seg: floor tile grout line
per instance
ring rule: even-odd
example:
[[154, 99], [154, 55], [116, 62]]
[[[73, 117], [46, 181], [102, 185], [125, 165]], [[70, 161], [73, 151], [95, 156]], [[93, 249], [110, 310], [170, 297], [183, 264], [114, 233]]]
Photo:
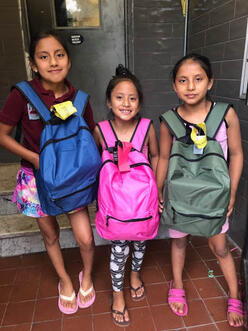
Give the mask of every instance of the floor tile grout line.
[[4, 313], [3, 314], [0, 326], [3, 326], [3, 323], [5, 319], [7, 312], [8, 307], [11, 301], [10, 302], [12, 294], [14, 290], [15, 283], [17, 276], [17, 270], [18, 269], [14, 268], [10, 270], [15, 270], [15, 276], [12, 282], [13, 283], [7, 284], [12, 287], [11, 288], [9, 295], [8, 300], [8, 302], [6, 304]]
[[1, 320], [0, 327], [4, 326], [3, 325], [4, 320], [6, 315], [8, 305], [10, 304], [8, 302], [5, 307], [5, 309]]
[[[164, 284], [168, 285], [168, 282], [162, 269], [163, 266], [159, 262], [155, 261], [156, 268], [161, 272], [162, 272], [162, 276], [164, 280], [163, 282], [155, 282], [148, 283], [150, 286], [158, 284]], [[203, 263], [206, 267], [208, 271], [210, 269], [209, 268], [206, 261], [216, 261], [216, 259], [212, 259], [210, 260], [207, 258], [202, 257], [198, 252], [199, 257], [200, 255], [199, 261]], [[226, 293], [218, 278], [222, 277], [222, 275], [219, 275], [215, 276], [215, 281], [224, 294], [223, 293], [223, 298], [225, 294], [225, 298], [226, 297]], [[192, 280], [208, 278], [206, 277], [202, 277], [194, 278], [190, 277], [190, 276], [186, 270], [185, 271], [189, 280], [194, 283]], [[46, 298], [42, 298], [38, 299], [38, 291], [40, 287], [38, 287], [37, 290], [36, 294], [35, 305], [37, 305], [37, 301], [41, 300], [42, 299], [48, 299]], [[92, 330], [94, 330], [94, 322], [93, 324], [94, 315], [98, 315], [92, 312], [90, 315], [91, 316], [92, 324]], [[198, 326], [194, 326], [186, 327], [186, 326], [176, 330], [182, 330], [184, 327], [187, 331], [191, 328], [196, 329], [197, 327]], [[218, 325], [217, 327], [217, 322], [219, 323], [226, 322], [226, 320], [222, 320], [224, 321], [219, 321], [212, 323], [208, 323], [212, 325], [213, 324], [219, 330]], [[103, 289], [105, 290], [100, 290], [96, 292], [102, 293], [111, 291], [109, 289]], [[9, 294], [8, 302], [9, 304], [10, 300], [13, 290], [13, 285], [12, 284], [11, 294]], [[151, 313], [151, 307], [157, 305], [151, 305], [148, 301], [148, 306]], [[206, 300], [211, 300], [215, 298], [220, 298], [219, 296], [217, 297], [206, 298]], [[25, 268], [31, 268], [36, 266], [34, 265], [29, 266], [31, 267], [25, 266]], [[130, 309], [137, 309], [142, 308], [140, 307], [133, 307]], [[199, 298], [204, 302], [205, 300], [199, 295]], [[23, 300], [19, 302], [21, 302], [26, 301], [24, 302], [31, 301], [33, 300]], [[152, 266], [148, 266], [145, 268], [152, 269]], [[155, 322], [152, 314], [153, 325]], [[205, 245], [203, 246], [199, 246], [202, 247], [209, 247]], [[193, 246], [194, 251], [197, 249]], [[15, 276], [15, 284], [16, 282], [16, 277], [18, 276]], [[61, 331], [62, 329], [62, 321], [61, 323]], [[19, 267], [18, 266], [17, 270], [21, 268]], [[4, 270], [6, 269], [1, 269], [0, 271]], [[130, 286], [126, 286], [127, 289]], [[191, 301], [196, 300], [198, 299], [194, 299]], [[35, 308], [33, 313], [34, 314], [35, 312]], [[44, 321], [40, 321], [39, 323], [43, 322]], [[166, 305], [166, 302], [163, 304]], [[147, 306], [142, 306], [142, 307], [146, 307]], [[40, 275], [40, 279], [41, 281], [41, 277]], [[196, 288], [197, 294], [198, 292]], [[31, 327], [32, 329], [32, 325], [31, 323]], [[208, 311], [207, 307], [206, 310]], [[24, 266], [21, 267], [24, 268]], [[171, 264], [166, 264], [169, 265]], [[15, 268], [10, 268], [13, 269]], [[7, 303], [6, 306], [7, 308]], [[5, 313], [6, 315], [6, 310]]]
[[[199, 296], [206, 311], [210, 319], [213, 323], [215, 326], [215, 322], [214, 318], [213, 318], [211, 313], [207, 307], [204, 300], [200, 294], [200, 293], [197, 288], [194, 282], [191, 280], [195, 289]], [[205, 261], [202, 256], [198, 253], [196, 249], [193, 245], [191, 241], [191, 245], [198, 254], [199, 254], [202, 261], [206, 266], [207, 268], [207, 270], [209, 270], [208, 266], [207, 266]]]
[[[208, 313], [210, 318], [212, 319], [210, 320], [213, 320], [215, 327], [216, 325], [217, 330], [219, 330], [219, 326], [218, 328], [216, 321], [213, 319], [212, 315], [208, 309], [205, 303], [205, 300], [201, 300], [203, 301], [203, 304]], [[214, 278], [216, 283], [219, 288], [222, 292], [223, 293], [223, 297], [226, 297], [226, 293], [224, 289], [221, 285], [219, 281], [218, 281], [215, 276]], [[204, 259], [201, 257], [203, 263], [204, 263], [208, 270], [210, 270], [206, 262], [206, 259]], [[209, 300], [219, 298], [220, 298], [219, 295], [218, 297], [206, 298], [204, 299]], [[226, 322], [227, 322], [227, 320], [223, 320]], [[197, 293], [198, 291], [196, 287]]]
[[147, 298], [148, 297], [145, 297], [148, 307], [152, 320], [154, 329], [154, 331], [158, 331], [156, 325], [154, 318], [152, 313], [151, 306]]
[[[160, 264], [158, 262], [158, 267], [163, 274], [163, 275], [165, 279], [166, 284], [168, 287], [169, 290], [169, 286], [170, 280], [167, 281], [167, 280]], [[168, 292], [167, 294], [167, 298], [165, 298], [165, 303], [168, 304]], [[184, 324], [183, 328], [184, 328], [186, 327], [184, 319], [182, 317], [183, 326]], [[171, 250], [171, 242], [169, 245], [169, 249]], [[170, 264], [170, 268], [172, 268], [171, 262]], [[148, 301], [149, 305], [150, 305], [150, 304]]]
[[41, 280], [42, 277], [41, 270], [40, 271], [39, 278], [37, 288], [35, 299], [34, 306], [34, 308], [31, 322], [31, 326], [30, 331], [33, 329], [33, 326], [35, 322], [34, 320], [37, 306], [38, 296], [40, 288]]
[[[194, 329], [197, 331], [198, 326], [199, 327], [212, 326], [213, 325], [217, 327], [215, 324], [216, 323], [208, 323], [204, 324], [200, 324], [195, 326], [190, 326], [185, 329], [188, 330], [193, 330], [191, 329], [195, 330]], [[219, 328], [215, 329], [218, 330], [218, 329]]]
[[64, 322], [65, 318], [64, 319], [64, 315], [63, 313], [60, 320], [61, 320], [60, 330], [63, 331]]

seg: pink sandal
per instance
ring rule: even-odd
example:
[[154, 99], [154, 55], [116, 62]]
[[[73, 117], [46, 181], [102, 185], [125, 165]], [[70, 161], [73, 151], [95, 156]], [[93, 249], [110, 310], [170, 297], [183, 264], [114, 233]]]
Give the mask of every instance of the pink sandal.
[[242, 327], [243, 323], [242, 325], [230, 325], [228, 317], [228, 313], [233, 312], [238, 314], [242, 316], [244, 315], [243, 312], [243, 305], [242, 301], [238, 299], [234, 299], [229, 297], [228, 300], [227, 315], [227, 319], [230, 326], [235, 327]]
[[68, 302], [72, 303], [74, 300], [76, 296], [75, 297], [75, 292], [72, 293], [71, 297], [67, 297], [67, 296], [61, 294], [60, 283], [58, 285], [59, 296], [58, 299], [58, 306], [60, 311], [65, 314], [72, 314], [76, 313], [78, 309], [78, 304], [76, 300], [76, 307], [74, 308], [68, 308], [62, 305], [61, 300], [61, 299], [67, 302]]
[[[174, 289], [172, 288], [173, 284], [173, 281], [170, 282], [170, 287], [168, 295], [168, 303], [173, 313], [174, 313], [178, 316], [186, 316], [188, 312], [188, 307], [186, 299], [185, 290], [183, 289]], [[171, 305], [171, 303], [182, 303], [184, 304], [184, 308], [183, 313], [181, 313], [175, 310]]]
[[[95, 300], [96, 295], [95, 292], [93, 285], [87, 290], [85, 292], [81, 287], [81, 285], [83, 276], [83, 272], [81, 271], [79, 274], [79, 279], [80, 287], [77, 297], [77, 303], [79, 308], [87, 308], [93, 304]], [[83, 304], [82, 302], [81, 304], [80, 296], [79, 291], [84, 298], [85, 297], [92, 292], [93, 291], [94, 291], [94, 295], [93, 296], [90, 300]]]

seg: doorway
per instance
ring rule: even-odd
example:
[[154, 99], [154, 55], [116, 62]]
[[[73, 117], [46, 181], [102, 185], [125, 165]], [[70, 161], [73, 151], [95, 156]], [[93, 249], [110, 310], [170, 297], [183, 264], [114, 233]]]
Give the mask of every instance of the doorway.
[[128, 57], [126, 44], [127, 28], [130, 25], [126, 23], [126, 19], [128, 10], [128, 0], [30, 0], [26, 0], [25, 4], [28, 21], [28, 26], [30, 37], [44, 28], [55, 28], [68, 42], [68, 47], [72, 60], [72, 67], [68, 77], [75, 87], [83, 90], [91, 96], [90, 102], [94, 112], [94, 118], [96, 122], [107, 118], [107, 111], [105, 105], [105, 92], [108, 82], [114, 74], [116, 66], [120, 63], [128, 66]]

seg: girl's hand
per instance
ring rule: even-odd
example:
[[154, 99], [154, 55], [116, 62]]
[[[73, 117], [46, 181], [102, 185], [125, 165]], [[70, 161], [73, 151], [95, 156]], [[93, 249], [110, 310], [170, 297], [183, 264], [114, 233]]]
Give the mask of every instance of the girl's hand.
[[163, 211], [163, 205], [164, 201], [162, 197], [159, 197], [159, 206], [158, 204], [159, 213], [162, 213]]
[[235, 200], [235, 196], [231, 196], [228, 207], [227, 217], [228, 217], [232, 214], [234, 206]]
[[35, 169], [38, 170], [39, 168], [39, 154], [35, 153], [34, 152], [34, 157], [32, 163]]

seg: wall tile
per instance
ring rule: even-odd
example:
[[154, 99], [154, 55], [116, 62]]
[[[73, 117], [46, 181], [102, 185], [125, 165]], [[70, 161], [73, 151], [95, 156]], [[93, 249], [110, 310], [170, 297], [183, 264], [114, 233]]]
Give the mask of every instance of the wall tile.
[[178, 38], [182, 38], [184, 35], [184, 22], [182, 23], [178, 22], [180, 23], [172, 23], [172, 36]]
[[235, 80], [216, 80], [216, 95], [219, 96], [230, 98], [238, 98], [239, 94], [240, 82]]
[[169, 52], [155, 52], [151, 53], [147, 52], [139, 52], [138, 54], [137, 52], [137, 57], [134, 62], [135, 63], [135, 67], [140, 67], [147, 68], [147, 66], [171, 65], [171, 53]]
[[242, 60], [235, 60], [237, 61], [232, 61], [222, 62], [221, 67], [221, 71], [220, 78], [225, 79], [241, 79], [241, 77], [240, 73], [242, 72], [242, 68], [243, 62]]
[[205, 41], [206, 35], [205, 37], [205, 32], [201, 32], [196, 34], [191, 35], [190, 39], [188, 40], [188, 44], [190, 49], [194, 49], [196, 48], [203, 47], [205, 45]]
[[143, 80], [142, 83], [143, 90], [145, 94], [148, 93], [159, 92], [172, 91], [172, 83], [170, 79], [146, 79], [148, 80]]
[[149, 21], [152, 22], [156, 23], [161, 22], [167, 23], [180, 22], [184, 22], [184, 17], [183, 17], [181, 8], [173, 10], [172, 10], [169, 8], [163, 8], [159, 9], [151, 9], [149, 12]]
[[233, 40], [229, 42], [226, 43], [224, 47], [224, 59], [226, 60], [239, 59], [243, 59], [245, 42], [245, 41], [244, 37], [243, 39]]
[[202, 54], [203, 54], [210, 58], [211, 61], [219, 61], [223, 60], [224, 56], [224, 45], [222, 44], [218, 44], [214, 45], [208, 46], [202, 49]]
[[229, 38], [229, 24], [225, 23], [227, 24], [220, 25], [210, 29], [206, 31], [206, 45], [216, 44], [217, 43], [227, 41]]
[[139, 23], [141, 24], [135, 26], [134, 32], [134, 36], [137, 37], [145, 37], [143, 36], [150, 37], [158, 38], [163, 37], [171, 37], [172, 35], [173, 29], [173, 25], [170, 23], [156, 23], [158, 24], [150, 23]]
[[212, 62], [212, 67], [214, 78], [214, 79], [218, 79], [221, 78], [221, 74], [220, 76], [221, 70], [221, 63], [217, 62]]
[[151, 38], [136, 38], [135, 41], [135, 47], [137, 52], [141, 51], [152, 52], [162, 52], [167, 51], [174, 52], [181, 51], [182, 47], [182, 39], [161, 38], [157, 39]]
[[168, 79], [172, 68], [172, 66], [155, 66], [155, 65], [151, 67], [147, 67], [145, 71], [143, 66], [138, 67], [137, 65], [135, 71], [140, 80], [147, 79]]
[[236, 0], [236, 6], [235, 17], [247, 16], [248, 15], [248, 11], [247, 0]]
[[175, 93], [176, 92], [167, 92], [161, 93], [157, 92], [153, 92], [150, 97], [149, 100], [149, 102], [147, 102], [147, 106], [163, 106], [167, 104], [176, 104], [178, 99]]
[[210, 26], [213, 26], [218, 24], [222, 24], [225, 22], [230, 21], [234, 16], [235, 2], [234, 0], [232, 1], [227, 3], [223, 5], [213, 9], [209, 15], [210, 17]]
[[177, 0], [151, 1], [149, 0], [133, 0], [134, 14], [134, 70], [141, 81], [145, 94], [145, 98], [143, 112], [153, 119], [156, 129], [159, 130], [159, 125], [158, 116], [162, 109], [167, 109], [169, 105], [177, 100], [171, 86], [169, 77], [173, 64], [183, 55], [184, 23], [184, 18], [182, 14], [181, 1]]
[[247, 17], [242, 17], [242, 18], [234, 20], [230, 25], [230, 39], [244, 38], [245, 34], [246, 34], [247, 22]]
[[199, 16], [201, 17], [196, 17], [193, 21], [192, 19], [190, 30], [191, 34], [193, 34], [202, 31], [207, 28], [209, 27], [210, 16], [207, 12], [206, 14]]
[[181, 8], [180, 1], [181, 0], [166, 0], [160, 1], [154, 0], [156, 1], [144, 0], [134, 0], [134, 7], [143, 7], [147, 9], [154, 8], [167, 8], [165, 9]]

